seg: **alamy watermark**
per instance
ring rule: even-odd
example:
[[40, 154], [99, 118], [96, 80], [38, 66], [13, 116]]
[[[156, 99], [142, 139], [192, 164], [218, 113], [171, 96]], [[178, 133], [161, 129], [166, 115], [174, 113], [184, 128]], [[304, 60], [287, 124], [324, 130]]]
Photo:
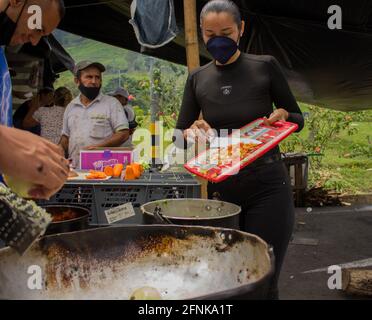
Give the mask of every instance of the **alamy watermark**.
[[340, 6], [338, 5], [331, 5], [328, 9], [327, 13], [332, 15], [328, 18], [327, 26], [328, 25], [329, 30], [338, 30], [342, 29], [342, 10]]
[[[28, 277], [27, 278], [27, 287], [31, 290], [43, 290], [43, 275], [42, 268], [38, 265], [30, 265], [27, 270]], [[332, 275], [328, 279], [327, 283], [327, 287], [331, 290], [342, 290], [342, 268], [337, 265], [328, 266], [327, 273]]]
[[42, 290], [43, 288], [42, 283], [43, 285], [43, 278], [42, 269], [40, 266], [36, 265], [30, 265], [27, 270], [27, 274], [30, 275], [27, 280], [27, 287], [31, 290]]
[[36, 5], [30, 5], [28, 8], [28, 14], [32, 14], [31, 15], [28, 19], [28, 28], [31, 30], [41, 30], [42, 28], [42, 10], [40, 6]]
[[[236, 130], [229, 136], [229, 130], [224, 129], [220, 130], [213, 130], [209, 135], [201, 133], [201, 130], [197, 130], [189, 136], [185, 136], [183, 130], [179, 129], [165, 129], [161, 120], [156, 123], [156, 133], [158, 144], [156, 147], [156, 164], [182, 165], [201, 154], [204, 156], [198, 159], [203, 161], [205, 164], [216, 165], [224, 165], [232, 167], [240, 162], [250, 151], [249, 147], [255, 143], [262, 143], [255, 140], [254, 137], [242, 136], [240, 130]], [[153, 158], [152, 134], [149, 129], [141, 128], [136, 130], [133, 140], [140, 161], [148, 161]]]
[[[342, 29], [342, 8], [338, 5], [335, 4], [328, 7], [327, 13], [331, 16], [328, 18], [327, 25], [330, 30], [338, 30]], [[28, 8], [28, 13], [32, 15], [28, 18], [28, 28], [32, 30], [38, 30], [42, 29], [42, 10], [40, 6], [36, 5], [30, 5]]]
[[330, 290], [341, 290], [342, 288], [342, 269], [340, 266], [336, 265], [333, 265], [328, 267], [327, 273], [332, 275], [328, 278], [327, 285]]

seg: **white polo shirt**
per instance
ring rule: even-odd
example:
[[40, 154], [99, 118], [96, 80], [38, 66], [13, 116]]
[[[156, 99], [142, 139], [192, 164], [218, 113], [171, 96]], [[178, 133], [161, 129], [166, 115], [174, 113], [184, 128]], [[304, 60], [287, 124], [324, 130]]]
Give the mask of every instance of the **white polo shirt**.
[[91, 102], [88, 106], [84, 106], [81, 101], [81, 94], [73, 100], [67, 107], [64, 116], [62, 134], [69, 137], [69, 157], [72, 158], [72, 165], [77, 168], [80, 168], [80, 150], [85, 147], [101, 143], [109, 138], [116, 132], [130, 128], [122, 106], [116, 98], [103, 94], [99, 94], [96, 99]]

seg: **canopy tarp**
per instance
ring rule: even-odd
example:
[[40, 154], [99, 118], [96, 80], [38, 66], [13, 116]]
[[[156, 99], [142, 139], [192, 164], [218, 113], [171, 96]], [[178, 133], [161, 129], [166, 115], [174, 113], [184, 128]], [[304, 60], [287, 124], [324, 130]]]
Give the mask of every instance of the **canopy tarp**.
[[[342, 10], [342, 29], [330, 30], [327, 23], [332, 14], [328, 14], [328, 8], [336, 3], [332, 0], [236, 0], [247, 26], [240, 48], [248, 53], [273, 55], [278, 59], [284, 69], [296, 98], [301, 101], [339, 110], [355, 110], [370, 109], [372, 105], [372, 0], [338, 0], [337, 4]], [[131, 0], [94, 0], [65, 0], [67, 13], [60, 27], [63, 30], [102, 42], [135, 51], [141, 52], [141, 47], [138, 43], [132, 27], [129, 23]], [[186, 59], [183, 22], [183, 0], [174, 0], [177, 22], [180, 32], [174, 41], [158, 49], [144, 53], [181, 64], [186, 64]], [[202, 43], [200, 43], [202, 63], [206, 63], [209, 58]], [[198, 13], [207, 1], [197, 0]]]

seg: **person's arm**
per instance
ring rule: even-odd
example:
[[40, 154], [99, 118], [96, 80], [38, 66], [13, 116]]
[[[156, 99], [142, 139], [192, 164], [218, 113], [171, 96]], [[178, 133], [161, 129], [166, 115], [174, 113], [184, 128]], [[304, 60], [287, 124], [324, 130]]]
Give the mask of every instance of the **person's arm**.
[[299, 128], [298, 128], [297, 132], [301, 131], [304, 126], [304, 118], [295, 98], [292, 93], [285, 76], [277, 60], [272, 56], [269, 61], [270, 66], [271, 80], [271, 92], [272, 98], [277, 109], [272, 114], [269, 119], [270, 122], [274, 122], [278, 120], [286, 120], [298, 124]]
[[180, 112], [177, 120], [176, 127], [178, 129], [184, 130], [189, 128], [199, 117], [201, 110], [196, 98], [194, 89], [193, 84], [193, 76], [190, 74], [186, 82]]
[[63, 122], [63, 127], [60, 141], [59, 141], [58, 145], [63, 149], [65, 157], [66, 155], [68, 156], [69, 143], [70, 129], [69, 131], [68, 120], [68, 113], [70, 109], [69, 110], [68, 106], [64, 113]]
[[83, 148], [88, 150], [90, 149], [106, 147], [120, 147], [129, 137], [129, 129], [125, 129], [114, 133], [111, 137], [101, 143]]
[[136, 120], [136, 116], [134, 116], [132, 121], [129, 121], [129, 135], [132, 135], [138, 126], [138, 122]]
[[130, 135], [129, 126], [129, 122], [125, 114], [123, 107], [117, 99], [114, 99], [112, 104], [110, 106], [110, 120], [114, 133], [111, 137], [102, 143], [104, 147], [119, 147], [129, 139]]
[[13, 116], [13, 123], [14, 127], [20, 129], [24, 129], [23, 126], [23, 120], [27, 114], [28, 110], [28, 105], [30, 102], [31, 101], [27, 101], [20, 105], [16, 111]]
[[29, 110], [27, 113], [25, 118], [24, 119], [22, 124], [24, 128], [31, 128], [36, 126], [40, 124], [40, 120], [41, 116], [39, 106], [37, 102], [38, 101], [32, 100], [31, 103]]
[[26, 131], [13, 128], [9, 128], [0, 125], [0, 150], [7, 150], [0, 153], [0, 172], [13, 178], [19, 179], [32, 185], [32, 189], [28, 192], [32, 198], [43, 199], [48, 199], [62, 187], [67, 178], [69, 170], [69, 165], [67, 160], [62, 156], [60, 148], [47, 140]]
[[193, 81], [193, 76], [191, 73], [188, 77], [185, 85], [182, 103], [179, 115], [177, 121], [176, 128], [173, 135], [173, 142], [177, 148], [183, 149], [187, 148], [186, 136], [192, 139], [197, 136], [201, 136], [203, 135], [202, 131], [206, 131], [210, 129], [210, 126], [203, 120], [199, 120], [199, 116], [201, 111], [201, 108], [196, 99]]
[[63, 150], [65, 155], [68, 153], [69, 143], [69, 137], [63, 134], [61, 137], [61, 138], [58, 144]]

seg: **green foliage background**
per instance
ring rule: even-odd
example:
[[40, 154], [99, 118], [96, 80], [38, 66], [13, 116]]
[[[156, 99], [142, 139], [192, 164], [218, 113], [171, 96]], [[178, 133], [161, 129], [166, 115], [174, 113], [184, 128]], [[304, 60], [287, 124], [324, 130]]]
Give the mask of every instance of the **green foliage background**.
[[[306, 117], [306, 125], [300, 134], [294, 134], [281, 144], [281, 151], [286, 152], [300, 152], [308, 154], [310, 159], [309, 182], [309, 187], [320, 186], [343, 193], [359, 193], [372, 192], [372, 110], [360, 112], [341, 112], [304, 104], [299, 104]], [[135, 98], [132, 104], [136, 111], [138, 121], [142, 127], [148, 128], [150, 124], [150, 66], [151, 58], [147, 56], [80, 37], [60, 31], [54, 32], [57, 38], [76, 61], [83, 60], [95, 60], [104, 64], [108, 70], [104, 73], [103, 92], [107, 93], [114, 90], [119, 85], [126, 87]], [[187, 68], [157, 59], [153, 71], [160, 80], [155, 83], [155, 88], [160, 98], [160, 110], [158, 117], [163, 121], [166, 128], [174, 127], [181, 103], [184, 84], [187, 76]], [[73, 75], [69, 72], [64, 72], [58, 80], [55, 86], [67, 86], [76, 95], [78, 91], [73, 81]]]

